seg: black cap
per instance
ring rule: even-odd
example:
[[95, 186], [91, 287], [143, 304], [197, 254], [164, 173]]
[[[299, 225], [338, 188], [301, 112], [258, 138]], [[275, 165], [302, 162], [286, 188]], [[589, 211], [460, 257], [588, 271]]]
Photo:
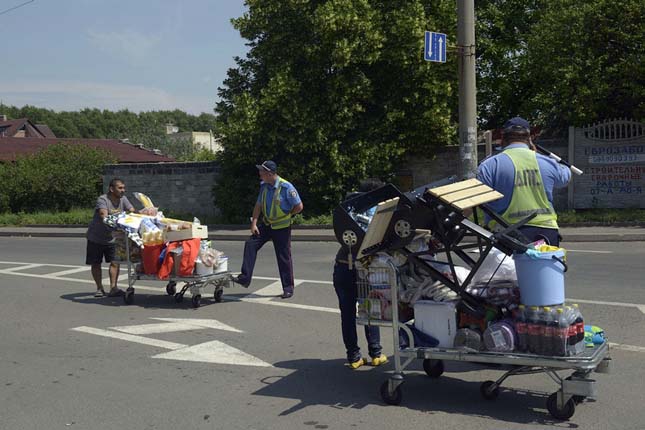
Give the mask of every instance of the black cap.
[[268, 160], [259, 165], [256, 165], [256, 168], [259, 170], [267, 171], [272, 173], [276, 173], [277, 171], [277, 166], [275, 162], [271, 160]]
[[515, 117], [510, 119], [503, 125], [503, 129], [506, 130], [515, 130], [524, 129], [528, 131], [530, 131], [530, 126], [529, 122], [524, 119], [520, 117]]

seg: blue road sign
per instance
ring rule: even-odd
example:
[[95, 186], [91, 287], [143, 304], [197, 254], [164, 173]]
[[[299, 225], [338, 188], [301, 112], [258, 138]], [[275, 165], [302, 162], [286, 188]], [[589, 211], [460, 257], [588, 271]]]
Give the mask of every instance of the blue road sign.
[[424, 57], [426, 61], [441, 62], [446, 62], [446, 34], [439, 33], [427, 31], [425, 33], [425, 38]]

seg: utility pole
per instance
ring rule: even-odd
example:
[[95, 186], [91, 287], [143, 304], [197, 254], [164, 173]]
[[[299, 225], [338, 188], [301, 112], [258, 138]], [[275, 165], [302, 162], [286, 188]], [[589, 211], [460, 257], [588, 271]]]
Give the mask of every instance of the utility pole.
[[474, 0], [457, 0], [457, 12], [458, 16], [457, 27], [457, 41], [459, 57], [458, 63], [459, 79], [459, 131], [460, 153], [460, 174], [462, 180], [475, 177], [477, 169], [477, 121], [476, 98], [475, 57], [475, 25]]

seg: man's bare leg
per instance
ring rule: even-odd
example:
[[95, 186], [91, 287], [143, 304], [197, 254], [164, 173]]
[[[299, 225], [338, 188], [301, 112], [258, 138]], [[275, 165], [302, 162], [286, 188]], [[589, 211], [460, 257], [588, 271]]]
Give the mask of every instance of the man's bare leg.
[[97, 289], [95, 296], [96, 295], [97, 296], [106, 294], [105, 293], [102, 284], [102, 271], [101, 264], [99, 263], [97, 264], [92, 264], [91, 267], [91, 271], [93, 279], [95, 282]]
[[118, 263], [112, 262], [111, 261], [109, 269], [110, 287], [111, 287], [110, 291], [110, 295], [114, 295], [119, 292], [117, 285], [120, 267]]

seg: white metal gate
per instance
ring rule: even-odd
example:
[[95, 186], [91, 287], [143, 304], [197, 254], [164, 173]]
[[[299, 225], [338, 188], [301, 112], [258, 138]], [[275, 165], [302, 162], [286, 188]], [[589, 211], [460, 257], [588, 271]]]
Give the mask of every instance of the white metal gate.
[[569, 160], [585, 172], [580, 176], [574, 175], [573, 184], [569, 187], [568, 206], [575, 209], [590, 208], [645, 208], [645, 123], [624, 119], [615, 119], [581, 128], [569, 127]]

